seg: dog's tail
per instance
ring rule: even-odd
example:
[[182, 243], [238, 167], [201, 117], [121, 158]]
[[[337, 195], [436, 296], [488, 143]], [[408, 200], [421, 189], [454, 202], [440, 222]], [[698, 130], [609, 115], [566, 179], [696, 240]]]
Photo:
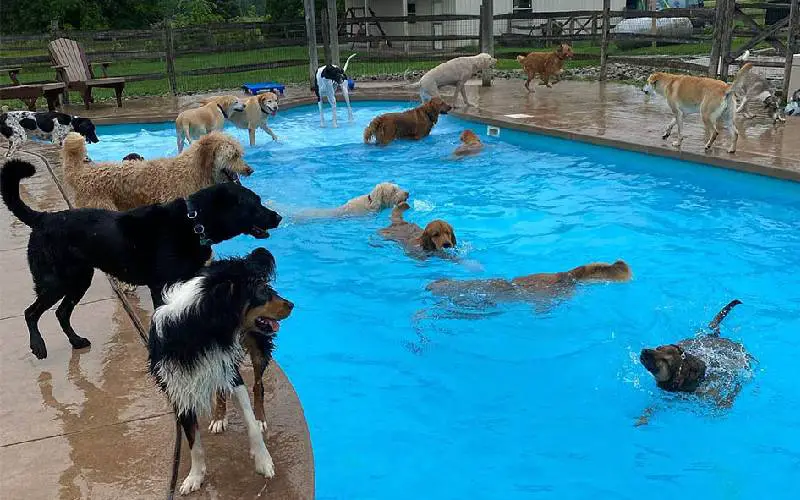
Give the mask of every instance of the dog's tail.
[[712, 332], [711, 335], [716, 336], [720, 336], [720, 329], [719, 327], [721, 323], [731, 310], [737, 305], [742, 303], [739, 299], [734, 299], [721, 310], [714, 318], [709, 324], [709, 328]]
[[347, 70], [351, 59], [357, 55], [356, 53], [352, 53], [347, 59], [342, 69], [345, 74], [347, 73]]
[[10, 211], [21, 221], [29, 227], [35, 227], [41, 217], [42, 213], [32, 209], [23, 202], [20, 196], [19, 187], [21, 180], [27, 178], [32, 177], [35, 173], [35, 167], [30, 163], [20, 160], [10, 160], [4, 165], [0, 171], [0, 190], [2, 193], [2, 199]]
[[62, 164], [67, 172], [72, 171], [76, 168], [83, 165], [84, 161], [87, 157], [87, 152], [85, 138], [77, 132], [70, 132], [63, 141], [61, 156]]

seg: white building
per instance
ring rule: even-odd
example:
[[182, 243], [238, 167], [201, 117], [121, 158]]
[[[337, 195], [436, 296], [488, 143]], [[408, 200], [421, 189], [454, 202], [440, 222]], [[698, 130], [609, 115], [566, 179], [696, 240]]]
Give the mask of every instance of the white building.
[[[476, 15], [480, 13], [481, 0], [346, 0], [345, 5], [349, 16], [361, 17], [374, 15], [378, 17], [401, 16], [421, 16], [449, 14]], [[381, 30], [389, 36], [477, 36], [479, 32], [479, 20], [470, 20], [435, 22], [399, 22], [381, 23], [379, 27], [371, 24], [367, 29], [370, 35], [380, 36]], [[558, 12], [584, 10], [603, 10], [603, 0], [493, 0], [494, 15], [515, 12]], [[411, 42], [411, 46], [418, 48], [425, 47], [436, 50], [468, 45], [479, 45], [478, 39], [451, 41], [419, 41]], [[515, 21], [513, 24], [507, 21], [495, 21], [494, 26], [495, 36], [512, 31], [519, 32], [519, 26], [531, 26], [535, 21], [529, 22]], [[626, 6], [626, 0], [611, 0], [611, 10], [623, 10]], [[352, 25], [350, 33], [364, 32], [365, 27]]]

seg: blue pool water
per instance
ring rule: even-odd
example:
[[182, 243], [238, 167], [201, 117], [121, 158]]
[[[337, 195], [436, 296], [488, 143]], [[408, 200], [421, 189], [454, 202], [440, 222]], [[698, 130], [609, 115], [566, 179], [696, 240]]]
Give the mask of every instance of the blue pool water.
[[[795, 379], [800, 338], [800, 231], [800, 185], [623, 151], [503, 130], [499, 138], [485, 137], [485, 126], [444, 116], [430, 137], [418, 142], [399, 142], [383, 149], [362, 144], [362, 129], [375, 114], [407, 108], [411, 103], [370, 103], [355, 104], [355, 123], [349, 125], [340, 107], [340, 129], [320, 129], [316, 106], [283, 111], [270, 123], [281, 140], [275, 144], [259, 131], [257, 147], [247, 149], [247, 159], [257, 172], [244, 182], [284, 215], [286, 221], [265, 243], [278, 261], [277, 290], [298, 305], [281, 330], [276, 356], [301, 396], [311, 432], [315, 456], [318, 499], [337, 499], [700, 498], [709, 499], [800, 498], [800, 391]], [[723, 324], [723, 334], [743, 342], [759, 361], [756, 372], [729, 411], [715, 411], [696, 403], [664, 397], [637, 359], [641, 347], [677, 341], [693, 334], [733, 297], [744, 301]], [[635, 273], [632, 283], [583, 286], [571, 299], [545, 311], [520, 303], [462, 310], [425, 292], [425, 284], [442, 277], [479, 278], [565, 270], [584, 263], [625, 258]], [[304, 208], [336, 206], [381, 181], [394, 181], [412, 192], [409, 219], [423, 224], [437, 217], [449, 220], [455, 228], [464, 265], [432, 258], [423, 262], [408, 259], [400, 248], [375, 236], [388, 222], [388, 211], [366, 218], [300, 223], [291, 216]], [[147, 157], [176, 153], [173, 127], [166, 125], [100, 127], [101, 143], [89, 146], [94, 160], [118, 160], [133, 150]], [[480, 133], [489, 146], [482, 155], [457, 162], [448, 158], [465, 126]], [[217, 246], [220, 255], [241, 255], [259, 243], [243, 237]], [[645, 408], [658, 407], [647, 427], [632, 425]], [[245, 144], [247, 131], [230, 130]]]

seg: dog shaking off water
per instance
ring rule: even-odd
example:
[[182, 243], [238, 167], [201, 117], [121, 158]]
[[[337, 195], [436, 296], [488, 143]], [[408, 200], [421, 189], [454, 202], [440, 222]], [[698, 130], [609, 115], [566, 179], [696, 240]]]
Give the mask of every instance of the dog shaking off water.
[[89, 288], [96, 268], [128, 283], [149, 286], [155, 308], [162, 303], [162, 290], [166, 285], [192, 277], [211, 258], [211, 245], [242, 234], [249, 234], [257, 238], [268, 238], [267, 230], [277, 227], [281, 219], [279, 215], [263, 206], [259, 197], [248, 189], [233, 183], [225, 183], [201, 190], [186, 199], [179, 199], [164, 204], [150, 205], [123, 212], [95, 209], [73, 209], [50, 213], [33, 210], [20, 199], [20, 180], [34, 176], [34, 166], [24, 161], [11, 160], [0, 169], [0, 189], [4, 203], [18, 219], [31, 228], [27, 254], [36, 294], [36, 301], [24, 311], [29, 332], [31, 352], [39, 359], [47, 358], [47, 349], [38, 327], [38, 322], [43, 313], [61, 300], [55, 314], [72, 347], [76, 349], [88, 347], [91, 342], [75, 333], [70, 321], [73, 310]]

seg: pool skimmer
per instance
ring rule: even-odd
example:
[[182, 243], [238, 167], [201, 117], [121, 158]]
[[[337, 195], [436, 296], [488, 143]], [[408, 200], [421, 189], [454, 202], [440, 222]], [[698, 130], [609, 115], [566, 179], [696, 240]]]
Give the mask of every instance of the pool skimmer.
[[501, 128], [489, 125], [487, 127], [487, 135], [491, 137], [499, 137], [500, 133], [500, 129]]

